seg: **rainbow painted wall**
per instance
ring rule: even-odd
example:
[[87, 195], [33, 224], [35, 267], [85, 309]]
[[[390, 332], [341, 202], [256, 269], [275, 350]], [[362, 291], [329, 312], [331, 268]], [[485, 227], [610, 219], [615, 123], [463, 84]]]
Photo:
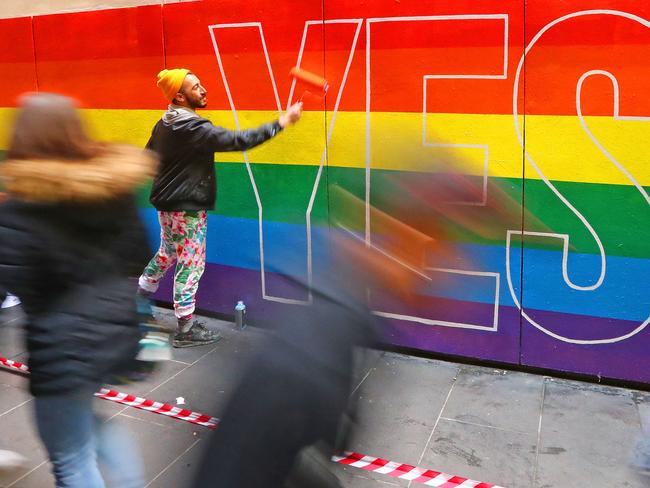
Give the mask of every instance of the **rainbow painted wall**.
[[[321, 266], [321, 236], [330, 222], [330, 185], [340, 185], [372, 203], [382, 192], [381, 175], [428, 172], [424, 157], [402, 157], [394, 144], [398, 140], [433, 158], [451, 148], [471, 163], [477, 178], [493, 178], [553, 231], [538, 229], [524, 220], [503, 227], [494, 242], [458, 233], [457, 245], [472, 258], [472, 269], [454, 269], [454, 263], [432, 262], [430, 273], [445, 273], [445, 287], [427, 291], [430, 300], [416, 310], [376, 300], [372, 305], [389, 329], [391, 343], [417, 349], [650, 383], [650, 140], [650, 3], [637, 0], [450, 0], [268, 1], [204, 1], [0, 20], [0, 148], [5, 148], [17, 94], [30, 90], [63, 92], [79, 99], [95, 136], [143, 146], [165, 103], [153, 81], [161, 67], [187, 66], [200, 76], [209, 92], [210, 108], [204, 115], [223, 127], [249, 127], [276, 116], [278, 109], [297, 97], [286, 74], [296, 64], [326, 76], [331, 85], [326, 101], [308, 100], [303, 121], [271, 142], [246, 154], [217, 154], [218, 207], [209, 220], [208, 267], [198, 295], [201, 309], [230, 313], [237, 299], [245, 299], [252, 317], [263, 317], [281, 307], [301, 306], [310, 296], [292, 287], [282, 273], [308, 280]], [[142, 211], [150, 227], [152, 247], [157, 245], [158, 221], [142, 190]], [[493, 219], [484, 203], [489, 193], [481, 201], [464, 202], [468, 210]], [[159, 296], [170, 299], [168, 281]]]

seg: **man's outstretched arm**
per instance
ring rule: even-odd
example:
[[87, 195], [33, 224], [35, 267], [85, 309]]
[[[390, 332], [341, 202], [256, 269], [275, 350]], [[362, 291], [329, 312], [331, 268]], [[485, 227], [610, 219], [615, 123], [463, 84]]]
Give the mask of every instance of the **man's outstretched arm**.
[[274, 122], [264, 124], [254, 129], [235, 131], [228, 130], [211, 124], [204, 124], [206, 132], [204, 141], [211, 150], [217, 152], [238, 151], [242, 151], [250, 149], [266, 141], [274, 136], [286, 127], [295, 123], [300, 119], [302, 112], [302, 103], [298, 102], [292, 106]]

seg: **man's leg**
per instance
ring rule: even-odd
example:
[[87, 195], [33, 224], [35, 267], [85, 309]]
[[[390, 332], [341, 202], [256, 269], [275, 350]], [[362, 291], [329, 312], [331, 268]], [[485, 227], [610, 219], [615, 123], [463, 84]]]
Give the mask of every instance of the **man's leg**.
[[139, 294], [146, 296], [156, 292], [159, 286], [160, 281], [163, 277], [169, 268], [173, 265], [177, 258], [176, 252], [177, 246], [175, 240], [179, 240], [182, 236], [177, 233], [179, 226], [179, 220], [182, 222], [183, 212], [158, 212], [160, 226], [161, 230], [160, 239], [160, 245], [156, 254], [146, 267], [139, 279], [139, 286], [138, 290]]
[[178, 320], [178, 329], [174, 339], [174, 347], [184, 347], [203, 344], [208, 344], [216, 341], [218, 337], [201, 323], [197, 321], [192, 322], [196, 299], [196, 293], [198, 289], [200, 279], [205, 269], [205, 260], [207, 225], [207, 211], [198, 211], [196, 212], [185, 212], [183, 230], [184, 239], [177, 245], [176, 252], [178, 257], [176, 267], [174, 283], [174, 303], [175, 313]]

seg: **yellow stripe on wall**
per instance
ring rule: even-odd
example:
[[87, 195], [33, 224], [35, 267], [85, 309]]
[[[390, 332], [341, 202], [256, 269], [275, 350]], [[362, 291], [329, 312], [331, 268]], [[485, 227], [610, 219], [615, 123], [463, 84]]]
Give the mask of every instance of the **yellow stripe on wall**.
[[[370, 118], [371, 168], [410, 171], [431, 171], [443, 162], [455, 167], [463, 167], [476, 174], [482, 174], [485, 154], [487, 149], [489, 174], [498, 177], [522, 178], [522, 149], [515, 132], [514, 117], [507, 115], [462, 114], [427, 114], [425, 141], [428, 146], [423, 146], [423, 122], [421, 113], [372, 113]], [[576, 116], [535, 116], [526, 116], [526, 145], [528, 153], [545, 176], [552, 180], [596, 183], [633, 184], [592, 141], [585, 132]], [[650, 186], [650, 122], [614, 120], [610, 117], [585, 117], [586, 125], [606, 151], [642, 185]], [[306, 111], [300, 123], [288, 129], [275, 140], [248, 152], [249, 161], [259, 163], [319, 165], [323, 156], [326, 131], [333, 115]], [[82, 111], [92, 135], [104, 140], [125, 142], [141, 146], [145, 145], [153, 126], [163, 112], [155, 110], [121, 110], [88, 109]], [[366, 114], [361, 112], [342, 112], [337, 114], [327, 157], [330, 165], [345, 167], [365, 167], [366, 153]], [[241, 127], [250, 128], [275, 118], [278, 114], [262, 111], [238, 111]], [[14, 113], [14, 109], [0, 109], [0, 147], [7, 148], [7, 135]], [[236, 128], [231, 111], [203, 111], [203, 115], [223, 127]], [[243, 153], [220, 153], [217, 160], [227, 162], [244, 162]], [[541, 178], [529, 162], [526, 166], [526, 178]]]

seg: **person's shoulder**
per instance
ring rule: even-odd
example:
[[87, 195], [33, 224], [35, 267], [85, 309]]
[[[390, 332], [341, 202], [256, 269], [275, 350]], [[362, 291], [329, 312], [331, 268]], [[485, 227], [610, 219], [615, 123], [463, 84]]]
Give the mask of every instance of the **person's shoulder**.
[[162, 127], [166, 130], [173, 132], [180, 132], [200, 130], [204, 129], [208, 129], [213, 126], [212, 122], [210, 120], [200, 117], [194, 117], [179, 121], [175, 121], [172, 123], [164, 123], [163, 121]]
[[34, 206], [21, 201], [10, 198], [0, 204], [0, 233], [6, 234], [7, 231], [15, 235], [29, 231], [38, 216], [38, 212], [34, 212]]
[[196, 127], [206, 126], [204, 127], [214, 126], [214, 125], [212, 121], [206, 118], [202, 117], [195, 117], [187, 120], [188, 125]]
[[19, 214], [24, 213], [28, 213], [33, 205], [27, 203], [17, 199], [9, 197], [0, 203], [0, 217], [10, 218]]

